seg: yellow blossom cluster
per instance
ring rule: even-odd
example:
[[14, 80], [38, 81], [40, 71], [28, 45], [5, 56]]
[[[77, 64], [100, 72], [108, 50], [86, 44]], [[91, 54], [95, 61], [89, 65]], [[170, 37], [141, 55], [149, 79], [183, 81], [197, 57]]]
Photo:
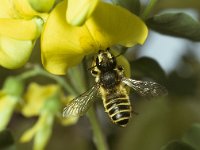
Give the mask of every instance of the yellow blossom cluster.
[[38, 0], [14, 0], [10, 1], [6, 0], [2, 0], [0, 7], [0, 65], [12, 69], [21, 67], [27, 62], [30, 56], [36, 39], [41, 35], [41, 51], [43, 66], [50, 72], [56, 74], [65, 74], [68, 68], [80, 63], [83, 57], [88, 54], [97, 52], [97, 50], [119, 44], [128, 47], [130, 47], [138, 43], [141, 44], [145, 41], [148, 31], [146, 26], [141, 19], [124, 8], [96, 0], [82, 0], [84, 1], [76, 0], [65, 0], [59, 3], [54, 7], [54, 0], [42, 1], [38, 2]]
[[[41, 40], [41, 57], [44, 68], [51, 73], [61, 75], [67, 73], [68, 69], [73, 66], [79, 64], [86, 55], [95, 53], [99, 50], [116, 45], [121, 45], [127, 47], [131, 47], [137, 44], [143, 44], [148, 34], [148, 30], [146, 26], [140, 18], [124, 8], [98, 0], [64, 0], [60, 1], [50, 0], [1, 0], [0, 5], [0, 66], [10, 69], [15, 69], [21, 67], [27, 63], [37, 40]], [[53, 124], [55, 117], [59, 119], [63, 125], [69, 125], [75, 123], [79, 119], [74, 117], [63, 120], [60, 114], [63, 105], [60, 87], [57, 85], [50, 85], [42, 86], [35, 83], [30, 84], [27, 91], [23, 96], [24, 88], [22, 81], [17, 78], [12, 78], [7, 82], [0, 92], [0, 130], [4, 129], [8, 123], [15, 109], [23, 97], [23, 105], [21, 109], [22, 114], [26, 117], [38, 116], [39, 118], [37, 122], [32, 128], [25, 132], [21, 138], [21, 142], [26, 142], [34, 138], [34, 150], [44, 149], [51, 134]], [[127, 62], [123, 60], [124, 64]]]

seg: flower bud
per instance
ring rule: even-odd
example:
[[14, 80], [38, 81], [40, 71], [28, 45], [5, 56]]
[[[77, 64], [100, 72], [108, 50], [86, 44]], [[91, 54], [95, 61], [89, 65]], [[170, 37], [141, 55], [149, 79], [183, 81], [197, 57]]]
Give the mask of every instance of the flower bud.
[[48, 12], [53, 6], [55, 2], [55, 0], [28, 0], [30, 4], [32, 7], [33, 8], [37, 11], [40, 12]]
[[24, 85], [21, 79], [20, 81], [18, 78], [10, 77], [8, 78], [7, 78], [3, 86], [3, 92], [7, 93], [6, 94], [18, 97], [20, 97], [24, 89]]

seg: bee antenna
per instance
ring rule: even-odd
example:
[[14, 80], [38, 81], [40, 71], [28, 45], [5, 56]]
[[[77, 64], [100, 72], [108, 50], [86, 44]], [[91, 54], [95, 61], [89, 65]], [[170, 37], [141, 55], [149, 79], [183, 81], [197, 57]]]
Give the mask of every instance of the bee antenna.
[[123, 54], [124, 54], [124, 52], [120, 52], [118, 55], [114, 56], [116, 58]]
[[110, 47], [107, 47], [106, 50], [109, 51], [110, 51]]

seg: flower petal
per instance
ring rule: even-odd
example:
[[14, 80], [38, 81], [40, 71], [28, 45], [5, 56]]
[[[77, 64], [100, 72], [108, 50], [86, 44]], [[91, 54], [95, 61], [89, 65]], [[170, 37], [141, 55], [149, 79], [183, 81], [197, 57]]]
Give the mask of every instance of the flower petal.
[[10, 6], [11, 2], [7, 0], [1, 0], [0, 11], [0, 18], [11, 18], [10, 13]]
[[98, 1], [99, 0], [68, 0], [68, 5], [66, 13], [66, 17], [69, 24], [74, 25], [79, 25], [77, 26], [83, 25], [86, 20], [87, 20], [94, 10], [97, 5]]
[[35, 135], [34, 146], [35, 147], [42, 147], [40, 146], [44, 147], [50, 136], [52, 129], [53, 122], [54, 120], [54, 115], [53, 117], [50, 113], [46, 112], [42, 114], [39, 118], [36, 124], [31, 128], [24, 132], [20, 139], [20, 142], [26, 142], [30, 141]]
[[127, 10], [119, 6], [117, 6], [102, 2], [99, 2], [96, 8], [91, 17], [87, 20], [86, 24], [89, 30], [93, 37], [96, 41], [100, 45], [104, 47], [111, 46], [116, 44], [120, 44], [127, 47], [130, 47], [138, 43], [143, 44], [147, 36], [148, 32], [148, 30], [146, 26], [142, 21], [141, 19]]
[[36, 18], [31, 20], [17, 19], [0, 19], [0, 35], [5, 36], [7, 36], [15, 39], [22, 40], [31, 40], [35, 39], [40, 35], [41, 29], [43, 25], [43, 23], [42, 19], [38, 18]]
[[40, 117], [42, 121], [40, 121], [40, 125], [37, 132], [36, 132], [34, 140], [34, 148], [32, 149], [37, 150], [44, 150], [49, 140], [53, 129], [51, 128], [53, 128], [54, 116], [50, 113], [46, 112], [48, 113], [44, 114], [41, 116]]
[[31, 54], [33, 45], [33, 42], [29, 40], [24, 41], [16, 40], [11, 38], [5, 37], [1, 37], [0, 35], [0, 65], [2, 65], [4, 67], [11, 69], [15, 69], [20, 67], [24, 65], [28, 60]]
[[67, 118], [62, 118], [64, 117], [60, 118], [60, 123], [65, 126], [73, 125], [73, 124], [77, 123], [77, 122], [79, 118], [80, 117], [71, 116]]
[[18, 97], [6, 95], [5, 96], [1, 96], [0, 99], [0, 121], [1, 119], [0, 127], [0, 131], [1, 131], [6, 128], [7, 125], [10, 120], [11, 117], [16, 105], [18, 101]]
[[35, 83], [31, 83], [29, 87], [28, 86], [28, 91], [26, 93], [24, 98], [26, 101], [26, 103], [22, 110], [23, 115], [27, 116], [28, 117], [38, 115], [43, 107], [46, 101], [54, 95], [58, 90], [58, 86], [56, 85], [52, 85], [42, 86]]
[[22, 18], [29, 19], [34, 17], [35, 16], [41, 16], [39, 17], [43, 18], [43, 20], [46, 20], [47, 16], [47, 14], [45, 13], [40, 13], [36, 11], [36, 10], [32, 8], [31, 3], [30, 5], [29, 0], [12, 0], [12, 4], [11, 7], [13, 8], [11, 8], [13, 12], [11, 15], [16, 18]]
[[45, 68], [50, 72], [56, 74], [65, 74], [68, 68], [73, 66], [79, 63], [85, 55], [96, 52], [100, 49], [106, 49], [106, 48], [116, 44], [120, 44], [128, 47], [132, 46], [137, 43], [143, 43], [147, 36], [148, 31], [146, 26], [138, 17], [131, 13], [127, 10], [120, 7], [111, 5], [107, 3], [99, 2], [96, 8], [89, 19], [85, 23], [83, 26], [79, 27], [72, 26], [65, 22], [65, 17], [64, 12], [66, 8], [66, 1], [59, 4], [50, 15], [48, 19], [41, 39], [42, 51], [42, 61]]
[[26, 131], [25, 130], [25, 134], [24, 132], [20, 139], [20, 142], [27, 142], [31, 140], [36, 133], [38, 128], [38, 124], [37, 126], [38, 123], [30, 129]]
[[85, 54], [96, 51], [94, 43], [94, 41], [90, 35], [87, 28], [85, 27], [76, 27], [69, 25], [66, 21], [65, 17], [66, 5], [67, 5], [65, 1], [64, 1], [59, 4], [56, 7], [51, 13], [48, 19], [42, 34], [41, 40], [42, 56], [42, 61], [45, 68], [50, 72], [56, 74], [65, 74], [67, 69], [70, 67], [75, 65], [81, 61]]
[[53, 6], [55, 2], [55, 0], [28, 0], [30, 4], [32, 7], [33, 8], [37, 11], [40, 12], [48, 12]]

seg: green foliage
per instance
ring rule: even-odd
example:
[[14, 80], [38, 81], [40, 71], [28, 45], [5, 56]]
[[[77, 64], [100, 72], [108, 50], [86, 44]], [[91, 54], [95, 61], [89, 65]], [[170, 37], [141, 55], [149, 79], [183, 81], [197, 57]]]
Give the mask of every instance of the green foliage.
[[162, 148], [161, 150], [197, 150], [195, 149], [191, 146], [188, 144], [181, 141], [173, 141], [171, 142]]
[[199, 141], [200, 137], [200, 124], [194, 124], [184, 135], [182, 139], [182, 140], [171, 141], [171, 142], [164, 146], [161, 150], [198, 150], [200, 149], [200, 145]]
[[186, 38], [193, 41], [200, 41], [200, 23], [188, 15], [184, 13], [165, 13], [167, 14], [157, 15], [148, 19], [146, 23], [152, 29], [163, 34], [165, 34], [178, 37]]
[[119, 5], [127, 9], [137, 15], [141, 14], [140, 13], [141, 5], [139, 0], [112, 0], [115, 4]]
[[190, 144], [191, 145], [196, 149], [199, 150], [200, 148], [200, 141], [199, 143], [200, 135], [200, 124], [194, 124], [183, 137], [183, 141], [186, 143]]
[[170, 74], [167, 82], [168, 84], [168, 86], [170, 90], [169, 93], [174, 94], [172, 95], [177, 95], [183, 97], [181, 96], [193, 95], [195, 94], [195, 90], [196, 90], [198, 85], [197, 81], [197, 77], [193, 76], [187, 77], [181, 77], [177, 72], [173, 72], [171, 73]]
[[14, 145], [14, 140], [12, 135], [10, 131], [8, 130], [3, 130], [5, 131], [1, 131], [0, 134], [0, 149], [9, 149], [7, 148], [11, 146]]
[[167, 80], [166, 79], [165, 73], [161, 66], [153, 59], [148, 57], [144, 57], [140, 58], [136, 60], [131, 62], [131, 64], [132, 68], [131, 68], [133, 75], [131, 75], [135, 78], [147, 77], [152, 79], [160, 83], [162, 83]]
[[181, 100], [184, 96], [184, 98], [188, 96], [193, 96], [197, 93], [199, 85], [199, 67], [198, 58], [196, 58], [195, 54], [190, 53], [186, 53], [182, 58], [179, 65], [177, 66], [178, 68], [170, 73], [168, 76], [167, 85], [168, 85], [169, 93], [174, 96], [179, 96]]

